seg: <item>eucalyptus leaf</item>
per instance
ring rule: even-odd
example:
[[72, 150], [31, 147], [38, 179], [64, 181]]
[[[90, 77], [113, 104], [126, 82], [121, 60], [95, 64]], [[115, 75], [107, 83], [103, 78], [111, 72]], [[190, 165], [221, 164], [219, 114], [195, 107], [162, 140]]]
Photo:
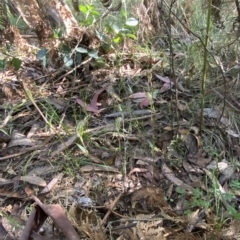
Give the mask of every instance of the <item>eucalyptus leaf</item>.
[[70, 58], [70, 60], [66, 55], [64, 58], [64, 63], [65, 67], [69, 68], [70, 67], [73, 65], [73, 59]]
[[88, 50], [84, 48], [80, 47], [76, 48], [76, 51], [80, 53], [88, 53]]
[[107, 42], [107, 38], [106, 35], [103, 34], [96, 30], [96, 34], [100, 41], [105, 42]]
[[126, 25], [129, 26], [137, 26], [138, 24], [138, 20], [134, 18], [128, 18], [126, 21]]
[[112, 26], [113, 30], [118, 34], [119, 33], [121, 29], [120, 28], [117, 24], [114, 23]]
[[88, 55], [93, 58], [98, 59], [98, 52], [94, 50], [90, 51], [89, 50]]

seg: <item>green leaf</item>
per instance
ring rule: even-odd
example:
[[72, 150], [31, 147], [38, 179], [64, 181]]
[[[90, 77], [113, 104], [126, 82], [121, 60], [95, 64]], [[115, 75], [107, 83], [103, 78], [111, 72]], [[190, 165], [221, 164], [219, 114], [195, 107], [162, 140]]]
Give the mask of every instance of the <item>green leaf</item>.
[[88, 10], [86, 7], [86, 6], [83, 5], [79, 5], [79, 10], [85, 14], [87, 14]]
[[59, 37], [57, 33], [55, 32], [53, 35], [54, 40], [55, 39], [58, 39]]
[[138, 20], [134, 18], [128, 18], [126, 21], [126, 25], [129, 26], [137, 26], [138, 24]]
[[120, 33], [126, 34], [130, 34], [132, 32], [130, 30], [126, 28], [122, 28], [120, 31], [122, 32]]
[[69, 68], [70, 67], [71, 67], [73, 63], [73, 59], [70, 58], [69, 60], [68, 56], [65, 56], [64, 59], [64, 63], [65, 67]]
[[112, 26], [113, 30], [118, 34], [121, 30], [118, 25], [114, 23]]
[[94, 10], [90, 11], [90, 13], [94, 16], [99, 17], [100, 14], [98, 14], [100, 13]]
[[94, 6], [90, 4], [87, 4], [86, 6], [89, 11], [92, 11], [94, 8]]
[[93, 58], [98, 59], [98, 52], [94, 50], [90, 51], [89, 50], [88, 55]]
[[12, 61], [12, 65], [14, 66], [15, 70], [19, 70], [21, 66], [21, 60], [18, 58], [13, 58]]
[[64, 44], [63, 44], [61, 48], [62, 52], [66, 53], [70, 53], [71, 52], [71, 48], [68, 46]]
[[120, 36], [118, 36], [114, 38], [113, 41], [115, 43], [119, 43], [121, 39]]
[[125, 35], [130, 38], [131, 38], [136, 40], [137, 39], [135, 35], [130, 33]]
[[107, 43], [103, 43], [101, 46], [102, 49], [106, 52], [110, 51], [111, 47], [111, 45]]
[[84, 154], [88, 154], [88, 150], [84, 147], [81, 145], [77, 143], [76, 144]]
[[88, 53], [88, 50], [84, 48], [80, 47], [76, 48], [76, 51], [80, 53]]
[[107, 42], [107, 38], [106, 35], [103, 34], [96, 30], [96, 34], [100, 41], [105, 42]]
[[176, 192], [180, 194], [184, 194], [185, 193], [185, 189], [179, 188], [181, 187], [176, 187]]
[[1, 60], [0, 61], [0, 71], [3, 71], [6, 65], [7, 60], [5, 59]]
[[64, 32], [60, 29], [55, 29], [57, 30], [54, 30], [53, 38], [57, 39], [61, 37], [62, 37], [63, 33]]
[[37, 58], [41, 60], [46, 56], [46, 48], [43, 48], [37, 52]]

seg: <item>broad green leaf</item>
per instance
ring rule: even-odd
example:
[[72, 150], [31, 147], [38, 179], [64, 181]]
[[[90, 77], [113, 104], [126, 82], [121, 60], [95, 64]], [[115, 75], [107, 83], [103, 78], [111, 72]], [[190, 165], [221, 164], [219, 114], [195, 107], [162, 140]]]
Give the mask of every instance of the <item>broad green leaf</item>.
[[114, 23], [112, 26], [113, 30], [118, 34], [120, 31], [121, 30], [118, 25]]
[[96, 30], [96, 34], [100, 41], [105, 42], [107, 42], [107, 38], [106, 35], [103, 34]]
[[89, 50], [88, 55], [91, 57], [97, 59], [98, 57], [98, 52], [94, 50], [90, 51]]
[[91, 13], [93, 16], [99, 17], [100, 14], [98, 14], [100, 13], [94, 10], [92, 10]]
[[85, 14], [87, 14], [88, 10], [86, 7], [86, 6], [83, 5], [79, 5], [79, 10]]
[[69, 68], [70, 67], [71, 67], [73, 63], [73, 59], [69, 59], [66, 55], [64, 58], [64, 63], [65, 67]]
[[138, 20], [134, 18], [128, 18], [126, 21], [126, 25], [129, 26], [137, 26], [138, 24]]
[[118, 36], [114, 38], [113, 41], [115, 43], [119, 43], [121, 39], [120, 36]]
[[13, 58], [12, 61], [12, 65], [14, 66], [15, 70], [19, 70], [21, 66], [21, 60], [18, 58]]
[[76, 48], [76, 51], [80, 53], [88, 53], [88, 50], [84, 48], [80, 47]]
[[64, 44], [63, 44], [61, 48], [62, 52], [66, 53], [70, 53], [71, 52], [71, 48], [68, 46]]
[[47, 49], [43, 48], [37, 52], [37, 58], [41, 60], [46, 56], [46, 50]]

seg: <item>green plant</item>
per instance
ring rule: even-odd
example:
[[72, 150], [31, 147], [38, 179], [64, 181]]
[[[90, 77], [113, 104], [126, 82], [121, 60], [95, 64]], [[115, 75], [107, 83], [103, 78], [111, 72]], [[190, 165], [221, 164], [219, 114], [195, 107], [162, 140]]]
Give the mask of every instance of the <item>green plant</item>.
[[[185, 214], [187, 214], [191, 213], [193, 208], [202, 208], [206, 209], [210, 206], [210, 202], [208, 198], [208, 196], [203, 197], [203, 192], [202, 190], [198, 188], [194, 188], [192, 192], [192, 195], [190, 199], [189, 200], [185, 200]], [[177, 186], [176, 191], [179, 195], [179, 198], [183, 198], [186, 193], [185, 189], [178, 187]]]
[[93, 5], [89, 4], [84, 4], [86, 5], [80, 4], [79, 7], [80, 12], [83, 13], [84, 16], [83, 20], [80, 21], [80, 26], [90, 26], [98, 19], [100, 15], [98, 11], [97, 11]]

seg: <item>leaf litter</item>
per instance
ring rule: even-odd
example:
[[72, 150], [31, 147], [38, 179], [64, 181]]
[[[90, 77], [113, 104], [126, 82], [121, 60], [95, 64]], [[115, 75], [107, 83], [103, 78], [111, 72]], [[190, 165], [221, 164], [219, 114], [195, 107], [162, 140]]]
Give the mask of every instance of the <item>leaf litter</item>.
[[[144, 71], [144, 66], [132, 66], [131, 61], [121, 62], [119, 75], [114, 75], [110, 69], [86, 71], [74, 86], [71, 81], [72, 70], [54, 78], [34, 83], [29, 77], [29, 69], [23, 67], [20, 78], [24, 79], [26, 89], [20, 83], [15, 90], [10, 87], [16, 85], [13, 78], [8, 81], [0, 110], [1, 116], [0, 147], [0, 210], [1, 214], [0, 229], [0, 239], [44, 239], [90, 239], [207, 239], [211, 234], [217, 238], [223, 237], [236, 238], [238, 233], [239, 215], [237, 209], [239, 193], [239, 184], [238, 162], [239, 156], [238, 141], [239, 135], [238, 128], [233, 125], [227, 111], [222, 115], [221, 106], [205, 108], [205, 135], [199, 137], [199, 110], [190, 105], [192, 92], [178, 80], [176, 84], [170, 78], [160, 71], [150, 72]], [[230, 213], [235, 218], [230, 225], [226, 223], [222, 229], [218, 231], [214, 228], [214, 219], [227, 219]], [[77, 126], [87, 115], [88, 121], [79, 134]], [[176, 90], [180, 93], [179, 99], [173, 100], [172, 95]], [[231, 143], [234, 148], [231, 154], [225, 143]], [[179, 120], [172, 106], [177, 105]], [[216, 200], [221, 209], [215, 210]], [[42, 85], [44, 91], [40, 93], [39, 89]], [[43, 70], [44, 79], [48, 78]], [[93, 82], [86, 72], [92, 76]], [[86, 64], [92, 61], [88, 59]]]

